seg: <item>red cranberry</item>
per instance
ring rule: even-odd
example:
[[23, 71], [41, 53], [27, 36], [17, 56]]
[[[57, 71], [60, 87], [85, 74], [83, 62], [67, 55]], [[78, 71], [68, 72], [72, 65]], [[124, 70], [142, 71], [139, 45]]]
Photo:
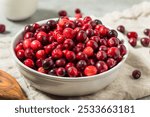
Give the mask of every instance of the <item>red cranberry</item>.
[[101, 24], [103, 23], [98, 19], [93, 20], [96, 22], [96, 25]]
[[76, 56], [74, 52], [72, 51], [68, 51], [66, 54], [66, 59], [70, 61], [74, 61], [76, 58]]
[[87, 39], [87, 35], [85, 31], [81, 30], [82, 31], [78, 31], [80, 32], [78, 33], [76, 38], [78, 42], [83, 42]]
[[98, 71], [98, 73], [102, 73], [108, 70], [108, 68], [107, 64], [103, 61], [99, 61], [96, 63], [96, 67]]
[[134, 70], [132, 73], [132, 77], [135, 79], [139, 79], [141, 76], [141, 72], [138, 70]]
[[98, 51], [96, 55], [97, 59], [100, 60], [105, 60], [107, 57], [107, 55], [105, 51]]
[[17, 58], [21, 60], [23, 60], [25, 57], [25, 53], [23, 49], [19, 50], [18, 49], [16, 56], [17, 54]]
[[62, 10], [58, 12], [58, 15], [61, 16], [67, 16], [67, 12], [64, 10]]
[[73, 22], [75, 22], [76, 27], [82, 27], [83, 25], [83, 21], [81, 19], [77, 19]]
[[74, 67], [69, 67], [67, 71], [67, 72], [70, 78], [71, 77], [77, 77], [78, 75], [78, 70]]
[[63, 46], [64, 48], [69, 50], [73, 48], [74, 47], [74, 43], [72, 39], [66, 39], [63, 44]]
[[24, 39], [28, 39], [34, 37], [34, 34], [32, 32], [28, 32], [24, 35]]
[[46, 58], [46, 54], [44, 50], [38, 50], [36, 53], [36, 58], [39, 59], [45, 59]]
[[49, 43], [53, 43], [55, 40], [54, 36], [49, 36]]
[[44, 47], [45, 51], [45, 53], [49, 55], [52, 51], [54, 49], [55, 49], [53, 45], [51, 44], [48, 45]]
[[62, 51], [65, 56], [66, 54], [69, 50], [66, 50], [66, 49]]
[[88, 59], [88, 65], [95, 65], [95, 63], [94, 59]]
[[75, 23], [71, 22], [67, 22], [66, 24], [65, 22], [64, 28], [70, 28], [74, 29], [75, 27]]
[[129, 41], [130, 45], [134, 47], [137, 45], [137, 39], [135, 38], [130, 38]]
[[107, 52], [108, 48], [104, 45], [103, 45], [99, 47], [99, 51], [103, 51]]
[[81, 11], [78, 7], [76, 10], [75, 8], [75, 13], [81, 13]]
[[122, 62], [123, 57], [121, 55], [119, 56], [118, 57], [116, 60], [118, 64], [121, 60]]
[[94, 52], [93, 48], [88, 46], [89, 47], [87, 47], [83, 50], [83, 54], [84, 53], [89, 57], [93, 55], [94, 53]]
[[87, 29], [86, 32], [87, 36], [90, 37], [94, 35], [94, 30], [92, 29]]
[[53, 69], [52, 69], [47, 73], [50, 75], [56, 75], [56, 73], [57, 69], [55, 68]]
[[46, 24], [42, 24], [44, 25], [41, 25], [41, 30], [47, 33], [50, 31], [50, 26]]
[[30, 48], [31, 42], [31, 40], [29, 39], [27, 39], [23, 41], [23, 45], [24, 49]]
[[150, 36], [150, 29], [145, 29], [143, 33], [147, 36]]
[[105, 25], [99, 24], [97, 26], [96, 24], [95, 30], [98, 30], [99, 31], [101, 27], [105, 27], [103, 26]]
[[35, 30], [41, 27], [40, 26], [38, 23], [34, 23], [32, 26], [34, 29]]
[[34, 32], [36, 30], [32, 27], [34, 26], [28, 25], [26, 25], [24, 29], [24, 32]]
[[88, 29], [92, 29], [92, 26], [89, 24], [84, 24], [81, 29], [85, 31]]
[[98, 45], [97, 42], [96, 42], [93, 40], [89, 40], [86, 44], [87, 48], [89, 46], [93, 48], [93, 50], [97, 50], [98, 49]]
[[57, 69], [56, 72], [57, 76], [62, 76], [62, 77], [66, 75], [66, 71], [65, 68], [61, 67]]
[[20, 50], [23, 49], [23, 44], [22, 43], [18, 43], [20, 44], [16, 45], [15, 49], [15, 53], [16, 52]]
[[92, 21], [92, 18], [88, 16], [86, 16], [83, 20], [84, 24], [88, 23], [88, 22]]
[[79, 71], [83, 71], [87, 65], [86, 61], [85, 60], [81, 60], [77, 62], [76, 67]]
[[66, 64], [65, 68], [67, 71], [69, 67], [74, 67], [74, 63], [70, 62]]
[[82, 51], [85, 47], [85, 44], [81, 43], [79, 43], [75, 46], [81, 48]]
[[56, 66], [60, 67], [64, 67], [66, 64], [66, 60], [64, 59], [58, 59], [58, 61], [57, 59], [55, 63], [56, 65]]
[[82, 18], [82, 13], [76, 13], [75, 16], [76, 19]]
[[6, 28], [4, 24], [0, 24], [0, 33], [4, 33], [5, 32]]
[[61, 44], [63, 43], [65, 39], [63, 35], [58, 35], [57, 37], [57, 41], [60, 45]]
[[24, 62], [25, 65], [31, 68], [35, 67], [34, 66], [34, 63], [32, 59], [26, 59]]
[[67, 23], [69, 20], [65, 18], [61, 18], [63, 19], [59, 19], [58, 24], [58, 25], [62, 27], [66, 24], [64, 23]]
[[74, 38], [75, 34], [74, 30], [71, 28], [65, 28], [63, 32], [64, 37], [69, 38], [67, 39], [71, 39]]
[[48, 58], [44, 60], [43, 60], [42, 64], [43, 68], [47, 70], [48, 69], [52, 68], [54, 64], [54, 61], [52, 59]]
[[54, 20], [49, 20], [49, 22], [48, 20], [46, 24], [49, 25], [50, 29], [52, 30], [56, 28], [57, 26], [57, 22]]
[[120, 53], [122, 56], [126, 54], [127, 52], [126, 48], [123, 44], [119, 44], [121, 45], [118, 45], [118, 49], [120, 50]]
[[44, 36], [47, 37], [47, 33], [43, 32], [44, 31], [39, 31], [37, 35], [37, 39], [39, 35], [40, 36]]
[[105, 36], [107, 35], [109, 31], [108, 28], [104, 27], [106, 26], [101, 26], [100, 30], [99, 28], [100, 35]]
[[62, 50], [64, 49], [63, 44], [59, 44], [59, 46], [58, 44], [56, 48]]
[[42, 67], [42, 59], [37, 59], [36, 64], [36, 65], [38, 68]]
[[34, 59], [35, 55], [33, 50], [29, 48], [28, 47], [25, 51], [25, 57], [30, 59]]
[[141, 40], [140, 40], [142, 45], [145, 47], [148, 47], [150, 43], [150, 39], [148, 38], [141, 38]]
[[109, 38], [114, 37], [118, 37], [118, 35], [117, 31], [112, 29], [113, 30], [109, 30], [108, 32], [108, 36]]
[[64, 57], [63, 56], [63, 52], [59, 49], [54, 49], [52, 52], [52, 58], [57, 59]]
[[118, 31], [124, 34], [125, 32], [125, 27], [123, 25], [119, 25], [117, 28]]
[[100, 37], [98, 36], [93, 36], [89, 39], [92, 40], [93, 40], [98, 43], [100, 39]]
[[107, 63], [107, 64], [109, 68], [110, 69], [114, 67], [117, 63], [117, 61], [112, 58], [108, 58]]
[[84, 73], [86, 76], [90, 76], [98, 74], [97, 73], [97, 68], [95, 66], [89, 65], [91, 66], [88, 66], [85, 68]]
[[109, 39], [107, 43], [110, 47], [118, 46], [119, 44], [119, 39], [115, 37], [113, 37]]
[[42, 47], [41, 43], [37, 40], [35, 40], [31, 42], [31, 45], [30, 45], [33, 50], [38, 50]]
[[112, 48], [108, 48], [107, 54], [109, 58], [110, 57], [116, 59], [120, 56], [120, 52], [118, 48], [116, 47], [110, 47]]
[[47, 74], [45, 73], [47, 73], [47, 69], [46, 71], [43, 67], [39, 67], [37, 71], [41, 73]]
[[94, 30], [94, 35], [96, 36], [100, 36], [100, 34], [98, 30]]
[[133, 38], [137, 39], [138, 38], [138, 34], [135, 32], [129, 32], [128, 31], [127, 36], [129, 39]]
[[85, 53], [81, 52], [79, 52], [78, 54], [77, 52], [76, 59], [79, 60], [87, 60], [87, 55]]
[[107, 41], [104, 39], [100, 39], [99, 41], [101, 46], [102, 45], [108, 46], [107, 45]]

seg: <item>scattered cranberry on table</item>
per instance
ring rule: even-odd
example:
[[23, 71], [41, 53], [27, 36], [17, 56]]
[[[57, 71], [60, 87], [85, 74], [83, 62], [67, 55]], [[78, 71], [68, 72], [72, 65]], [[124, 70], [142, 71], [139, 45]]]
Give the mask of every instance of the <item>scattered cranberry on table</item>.
[[148, 29], [145, 29], [143, 33], [147, 36], [150, 36], [150, 29], [146, 28]]
[[123, 25], [119, 25], [117, 28], [118, 31], [124, 34], [125, 32], [125, 27]]
[[141, 40], [140, 40], [142, 45], [145, 47], [148, 47], [150, 43], [150, 39], [148, 38], [141, 38]]
[[0, 33], [4, 33], [5, 32], [6, 28], [4, 24], [0, 24]]
[[138, 70], [134, 70], [132, 73], [132, 77], [135, 79], [139, 79], [141, 76], [141, 72]]
[[138, 34], [136, 32], [132, 31], [133, 32], [129, 32], [128, 31], [127, 36], [129, 39], [133, 38], [138, 39]]

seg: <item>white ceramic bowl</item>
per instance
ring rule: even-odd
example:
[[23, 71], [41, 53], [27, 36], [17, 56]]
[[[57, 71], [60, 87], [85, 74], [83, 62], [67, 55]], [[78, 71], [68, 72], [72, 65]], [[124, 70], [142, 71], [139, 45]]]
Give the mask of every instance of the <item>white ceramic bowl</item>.
[[[75, 78], [71, 77], [65, 78], [67, 77], [62, 77], [49, 75], [41, 73], [38, 72], [26, 66], [17, 58], [15, 54], [14, 49], [19, 40], [22, 36], [23, 28], [14, 38], [12, 42], [11, 47], [12, 55], [15, 61], [18, 68], [25, 78], [30, 82], [31, 86], [35, 87], [35, 88], [48, 93], [56, 95], [65, 96], [76, 96], [85, 95], [89, 94], [94, 93], [107, 86], [114, 80], [118, 77], [119, 76], [117, 76], [128, 55], [128, 50], [127, 43], [125, 40], [125, 45], [127, 49], [127, 53], [124, 57], [122, 61], [113, 68], [106, 72], [92, 76]], [[124, 39], [125, 37], [119, 33], [119, 38]], [[48, 20], [44, 20], [37, 23], [42, 24], [44, 23]]]

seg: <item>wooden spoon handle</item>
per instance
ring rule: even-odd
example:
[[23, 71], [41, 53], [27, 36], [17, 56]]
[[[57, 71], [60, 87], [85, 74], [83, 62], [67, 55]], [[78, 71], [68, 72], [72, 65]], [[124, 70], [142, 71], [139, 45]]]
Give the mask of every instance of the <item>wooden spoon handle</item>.
[[25, 94], [22, 90], [20, 86], [14, 77], [7, 73], [1, 70], [0, 71], [0, 99], [16, 100], [26, 100], [27, 98]]

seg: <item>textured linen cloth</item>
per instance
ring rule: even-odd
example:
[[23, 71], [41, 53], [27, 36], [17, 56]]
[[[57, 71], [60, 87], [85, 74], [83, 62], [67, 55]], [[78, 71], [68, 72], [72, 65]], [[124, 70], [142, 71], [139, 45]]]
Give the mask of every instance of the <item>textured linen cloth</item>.
[[[105, 88], [94, 94], [86, 96], [78, 97], [63, 97], [55, 96], [41, 92], [33, 88], [30, 85], [23, 77], [16, 68], [16, 67], [12, 59], [9, 49], [12, 38], [10, 37], [0, 38], [0, 69], [1, 69], [9, 73], [15, 77], [19, 83], [26, 93], [29, 99], [34, 100], [40, 99], [44, 100], [49, 99], [137, 99], [150, 95], [150, 47], [146, 48], [141, 46], [140, 41], [135, 49], [129, 46], [129, 51], [130, 49], [129, 55], [125, 63], [122, 68], [122, 69], [119, 75], [118, 73], [118, 78], [108, 86]], [[139, 35], [139, 37], [145, 37], [143, 34], [143, 30], [146, 28], [150, 28], [150, 2], [143, 2], [143, 3], [136, 5], [131, 8], [128, 9], [121, 12], [114, 12], [106, 15], [102, 18], [100, 19], [104, 22], [103, 23], [115, 29], [116, 29], [117, 26], [121, 24], [125, 25], [126, 29], [129, 31], [137, 31]], [[134, 80], [131, 76], [133, 70], [136, 70], [134, 69], [138, 69], [142, 72], [142, 76], [139, 80]]]

